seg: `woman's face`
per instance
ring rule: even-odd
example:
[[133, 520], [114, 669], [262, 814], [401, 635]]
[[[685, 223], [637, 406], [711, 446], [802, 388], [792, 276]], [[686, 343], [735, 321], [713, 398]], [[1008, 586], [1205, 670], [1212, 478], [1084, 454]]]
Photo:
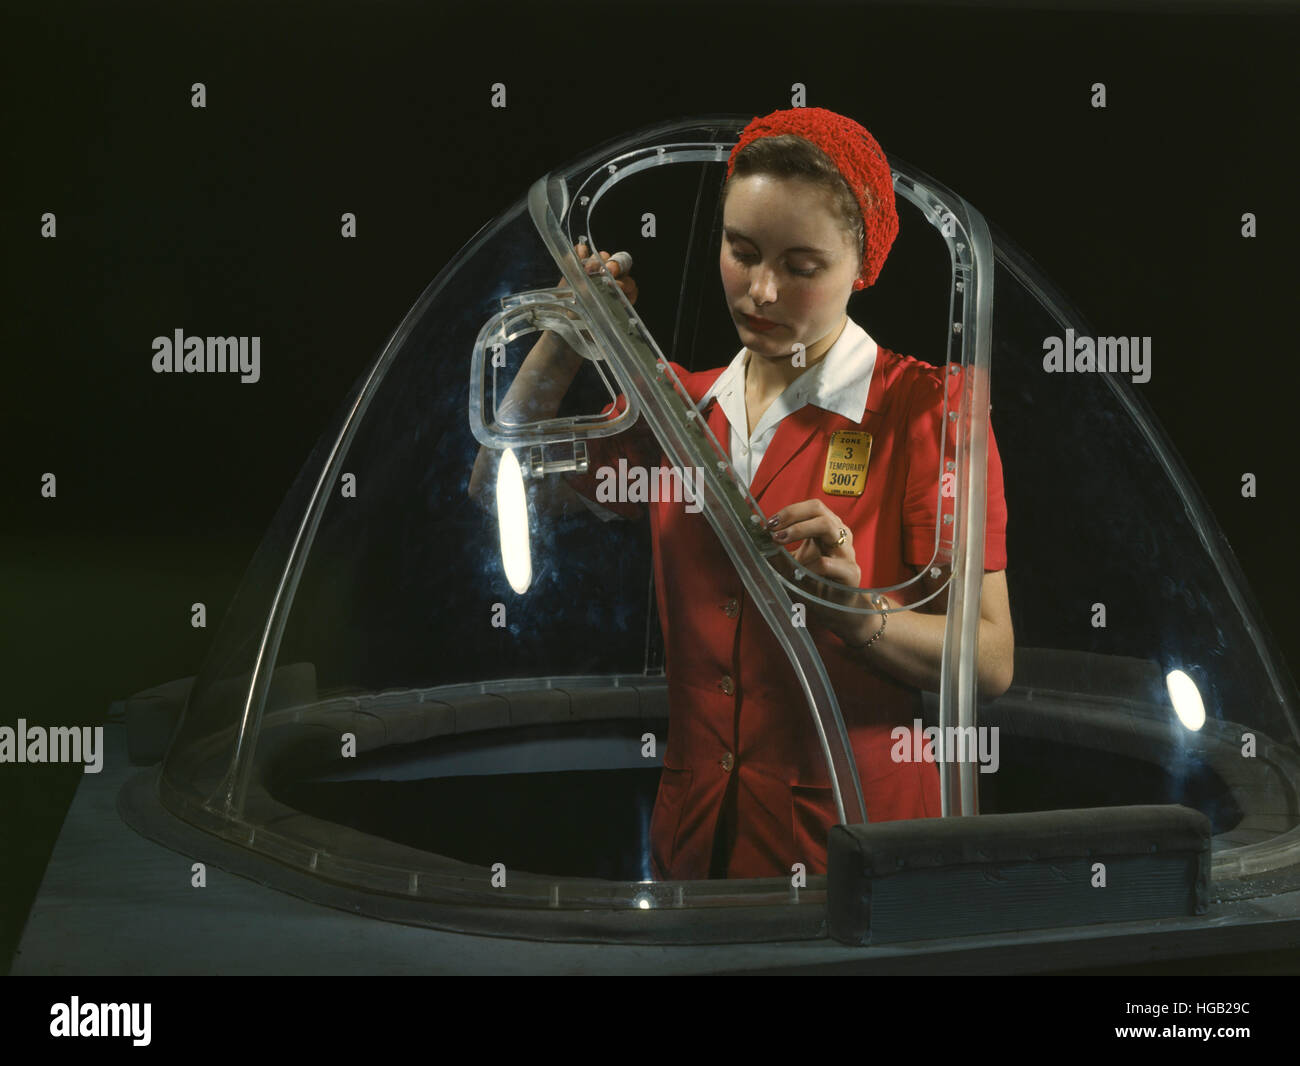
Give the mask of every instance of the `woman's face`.
[[730, 180], [724, 210], [720, 271], [726, 299], [743, 344], [759, 358], [790, 359], [797, 341], [809, 351], [839, 328], [861, 264], [856, 235], [847, 230], [830, 208], [830, 194], [819, 186], [797, 178], [751, 175]]

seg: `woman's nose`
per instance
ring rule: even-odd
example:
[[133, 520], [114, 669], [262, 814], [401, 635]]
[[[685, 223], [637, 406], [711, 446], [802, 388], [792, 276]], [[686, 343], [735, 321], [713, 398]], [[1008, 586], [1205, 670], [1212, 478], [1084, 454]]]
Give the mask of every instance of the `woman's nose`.
[[754, 270], [751, 276], [751, 283], [749, 292], [752, 300], [756, 305], [764, 305], [774, 302], [777, 294], [774, 271], [769, 268], [758, 266]]

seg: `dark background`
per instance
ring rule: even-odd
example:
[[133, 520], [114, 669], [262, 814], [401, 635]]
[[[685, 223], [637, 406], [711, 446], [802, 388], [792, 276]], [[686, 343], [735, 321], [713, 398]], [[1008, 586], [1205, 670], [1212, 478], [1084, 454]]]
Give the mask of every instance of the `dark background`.
[[[521, 196], [533, 179], [608, 139], [664, 119], [718, 111], [757, 114], [789, 106], [792, 82], [807, 84], [809, 105], [841, 110], [867, 125], [886, 149], [958, 191], [1032, 257], [1103, 335], [1153, 336], [1153, 378], [1139, 387], [1185, 460], [1225, 532], [1294, 675], [1299, 647], [1289, 563], [1293, 405], [1289, 390], [1297, 228], [1293, 201], [1296, 13], [1279, 5], [1045, 12], [1019, 7], [712, 4], [687, 7], [618, 3], [451, 10], [407, 4], [280, 3], [269, 5], [65, 4], [2, 16], [4, 193], [0, 206], [6, 300], [0, 322], [4, 438], [1, 642], [11, 699], [0, 724], [99, 724], [111, 700], [195, 672], [265, 527], [325, 423], [427, 283], [482, 225]], [[0, 965], [7, 965], [81, 771], [77, 766], [0, 766]], [[262, 336], [262, 378], [152, 373], [152, 338], [180, 327], [190, 334]], [[207, 603], [210, 629], [191, 629], [189, 605]], [[339, 238], [342, 212], [358, 214], [358, 239]], [[57, 214], [58, 239], [40, 238], [40, 215]], [[40, 497], [40, 476], [58, 474], [58, 499]], [[488, 105], [495, 81], [507, 83], [508, 109]], [[1240, 497], [1244, 471], [1258, 475], [1258, 499]], [[206, 84], [208, 108], [190, 108], [190, 85]], [[1091, 84], [1107, 84], [1108, 108], [1090, 107]], [[1244, 211], [1257, 214], [1258, 238], [1239, 236]]]

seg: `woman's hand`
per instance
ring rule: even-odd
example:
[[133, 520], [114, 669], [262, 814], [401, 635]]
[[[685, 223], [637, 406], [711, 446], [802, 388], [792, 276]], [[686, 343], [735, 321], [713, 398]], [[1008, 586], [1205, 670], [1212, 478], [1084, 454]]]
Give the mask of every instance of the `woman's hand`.
[[[809, 573], [857, 589], [861, 584], [861, 573], [854, 548], [852, 531], [820, 499], [811, 499], [785, 506], [769, 518], [768, 527], [775, 542], [787, 548], [797, 544], [793, 552], [777, 555], [773, 561], [787, 577], [795, 577], [791, 559]], [[810, 601], [806, 605], [809, 616], [851, 644], [862, 644], [871, 638], [880, 627], [879, 619], [873, 615], [838, 611]], [[822, 586], [811, 590], [824, 599], [854, 607], [871, 606], [865, 595]], [[898, 606], [883, 596], [887, 606]]]
[[[635, 304], [638, 293], [637, 283], [630, 275], [624, 276], [622, 263], [617, 260], [611, 261], [611, 254], [603, 251], [599, 253], [599, 258], [590, 254], [588, 246], [584, 243], [575, 244], [575, 252], [588, 274], [597, 274], [603, 266], [614, 277], [630, 303]], [[557, 287], [566, 287], [568, 282], [562, 278]]]
[[[916, 568], [926, 595], [938, 594], [926, 607], [892, 614], [887, 635], [869, 651], [869, 665], [903, 683], [936, 693], [942, 677], [949, 573], [931, 577], [928, 566]], [[768, 519], [774, 542], [796, 550], [777, 553], [772, 562], [785, 577], [794, 579], [794, 562], [809, 573], [856, 589], [862, 584], [851, 532], [821, 500], [808, 500], [782, 508]], [[1014, 669], [1014, 637], [1004, 570], [984, 573], [981, 587], [977, 671], [979, 694], [984, 699], [998, 698], [1012, 684]], [[883, 629], [883, 619], [877, 615], [850, 613], [808, 602], [806, 615], [836, 634], [850, 646], [861, 647]], [[872, 605], [866, 595], [818, 585], [810, 590], [826, 600], [862, 608]], [[878, 597], [887, 608], [899, 608], [902, 603], [885, 596]]]

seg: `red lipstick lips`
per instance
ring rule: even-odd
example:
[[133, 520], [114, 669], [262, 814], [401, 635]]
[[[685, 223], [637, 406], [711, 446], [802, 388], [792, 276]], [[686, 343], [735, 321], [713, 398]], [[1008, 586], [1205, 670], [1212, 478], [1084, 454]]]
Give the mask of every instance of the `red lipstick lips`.
[[759, 332], [763, 332], [777, 327], [780, 324], [753, 316], [745, 314], [743, 316], [751, 329]]

